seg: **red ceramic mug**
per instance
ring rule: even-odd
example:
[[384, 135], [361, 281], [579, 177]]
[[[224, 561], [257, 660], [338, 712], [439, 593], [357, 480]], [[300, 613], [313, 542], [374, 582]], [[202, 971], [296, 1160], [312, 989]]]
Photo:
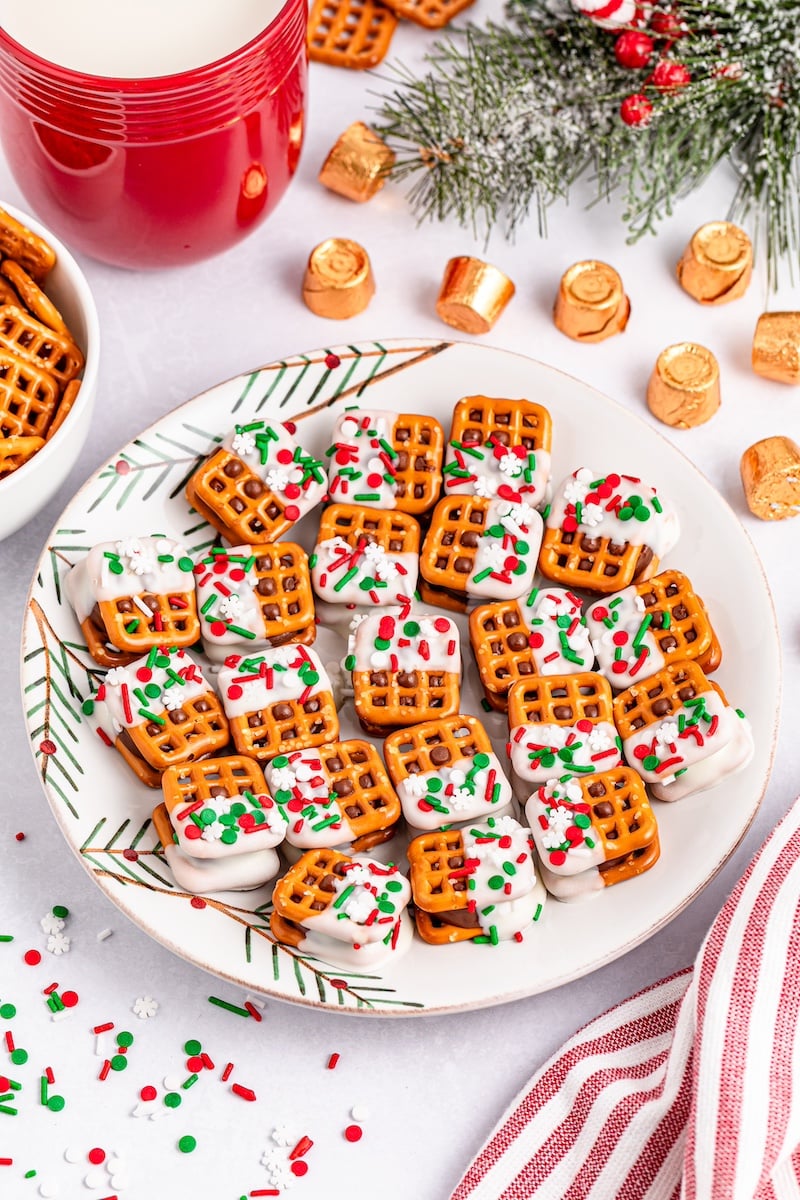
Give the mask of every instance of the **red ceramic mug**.
[[209, 64], [155, 77], [127, 78], [85, 73], [42, 58], [0, 28], [0, 138], [9, 166], [30, 207], [71, 246], [108, 263], [131, 268], [162, 267], [199, 260], [227, 249], [256, 227], [279, 202], [295, 170], [302, 147], [307, 77], [307, 0], [288, 0], [271, 23], [243, 46]]

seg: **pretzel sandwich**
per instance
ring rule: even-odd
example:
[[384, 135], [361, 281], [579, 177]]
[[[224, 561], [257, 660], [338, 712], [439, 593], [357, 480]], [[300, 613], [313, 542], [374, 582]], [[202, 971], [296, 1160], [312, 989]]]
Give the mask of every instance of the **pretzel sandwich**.
[[439, 494], [444, 435], [441, 425], [434, 418], [416, 414], [397, 414], [380, 410], [359, 409], [345, 412], [337, 419], [333, 432], [333, 443], [327, 454], [330, 459], [328, 470], [331, 500], [355, 505], [397, 510], [420, 515], [433, 506]]
[[537, 877], [531, 851], [530, 832], [508, 815], [474, 823], [462, 829], [453, 828], [425, 833], [413, 839], [407, 852], [417, 928], [424, 941], [434, 944], [445, 944], [467, 940], [494, 945], [506, 940], [523, 941], [523, 931], [540, 919], [546, 896], [545, 889]]
[[660, 559], [677, 543], [679, 532], [678, 516], [663, 505], [656, 491], [636, 477], [618, 474], [598, 475], [585, 466], [573, 472], [559, 486], [547, 516], [538, 569], [548, 579], [568, 587], [604, 594], [618, 591], [632, 583], [648, 579], [657, 571]]
[[417, 587], [420, 528], [415, 518], [399, 511], [384, 511], [343, 504], [332, 504], [323, 512], [315, 547], [309, 561], [314, 592], [321, 601], [333, 605], [363, 606], [371, 608], [398, 604], [409, 607]]
[[195, 566], [183, 546], [171, 538], [153, 535], [98, 543], [69, 571], [65, 579], [65, 591], [80, 624], [90, 655], [99, 665], [109, 667], [128, 662], [157, 646], [188, 647], [198, 640], [199, 628], [192, 571]]
[[271, 793], [287, 814], [288, 825], [286, 839], [289, 845], [303, 850], [320, 847], [333, 847], [348, 853], [364, 853], [393, 838], [401, 815], [401, 807], [379, 753], [371, 743], [356, 738], [280, 754], [265, 764], [265, 776]]
[[533, 588], [525, 599], [492, 602], [474, 609], [469, 618], [470, 640], [486, 698], [493, 708], [502, 712], [507, 711], [508, 691], [515, 681], [534, 675], [558, 675], [584, 672], [592, 669], [594, 657], [580, 599], [568, 590], [555, 587]]
[[754, 747], [750, 724], [742, 712], [730, 706], [721, 688], [707, 678], [695, 661], [671, 662], [648, 678], [634, 683], [614, 699], [615, 720], [621, 737], [626, 761], [650, 784], [653, 795], [660, 800], [677, 800], [715, 786], [720, 780], [741, 769], [751, 760]]
[[532, 588], [543, 528], [540, 514], [509, 488], [502, 487], [502, 494], [490, 500], [468, 495], [446, 497], [436, 505], [420, 556], [420, 571], [425, 581], [432, 587], [453, 597], [464, 611], [481, 599], [514, 599], [529, 593]]
[[528, 400], [513, 400], [475, 395], [463, 398], [455, 406], [443, 470], [445, 494], [472, 494], [488, 498], [495, 497], [502, 486], [510, 486], [529, 504], [538, 508], [546, 503], [551, 464], [552, 422], [549, 410]]
[[198, 858], [186, 852], [176, 840], [177, 836], [165, 803], [160, 803], [152, 811], [152, 821], [168, 866], [178, 886], [191, 894], [204, 895], [226, 891], [243, 891], [262, 886], [274, 877], [280, 868], [280, 859], [275, 849], [265, 849], [211, 858]]
[[384, 754], [390, 777], [395, 786], [408, 825], [419, 830], [432, 830], [445, 825], [460, 825], [489, 816], [499, 816], [507, 811], [512, 799], [511, 786], [493, 749], [490, 738], [477, 717], [458, 714], [426, 722], [398, 731], [385, 739]]
[[587, 606], [586, 620], [593, 647], [602, 671], [616, 690], [627, 688], [638, 677], [644, 678], [661, 670], [668, 661], [692, 659], [708, 674], [720, 665], [722, 658], [721, 648], [702, 601], [694, 591], [688, 577], [675, 569], [656, 574], [648, 581], [630, 586], [612, 597]]
[[151, 788], [160, 787], [162, 774], [171, 766], [196, 761], [223, 749], [228, 744], [229, 728], [218, 698], [193, 659], [183, 649], [153, 648], [148, 655], [109, 670], [95, 695], [83, 704], [83, 713], [95, 719], [102, 740], [116, 748], [140, 780]]
[[345, 668], [351, 672], [356, 713], [365, 731], [377, 736], [390, 733], [396, 729], [455, 714], [459, 711], [461, 666], [458, 628], [450, 618], [425, 616], [407, 617], [401, 608], [368, 615], [358, 625], [353, 636], [353, 652], [345, 659]]
[[343, 967], [375, 966], [403, 952], [410, 943], [411, 927], [405, 911], [411, 897], [410, 884], [394, 865], [386, 866], [364, 857], [354, 858], [329, 848], [310, 849], [277, 881], [273, 893], [274, 910], [270, 922], [272, 932], [278, 941]]
[[291, 542], [282, 542], [271, 546], [247, 545], [215, 550], [195, 566], [194, 570], [201, 635], [205, 652], [212, 661], [220, 662], [232, 652], [244, 653], [262, 646], [276, 647], [289, 642], [313, 643], [316, 631], [307, 556], [300, 546]]
[[229, 655], [219, 672], [218, 685], [237, 751], [261, 761], [305, 747], [322, 745], [338, 737], [339, 724], [330, 681], [320, 660], [314, 651], [299, 643], [268, 650], [246, 658], [239, 655]]
[[658, 859], [660, 850], [656, 821], [641, 778], [629, 767], [621, 766], [589, 777], [571, 778], [564, 781], [553, 779], [539, 786], [526, 803], [525, 811], [539, 859], [545, 886], [559, 900], [573, 899], [634, 877], [650, 869]]
[[610, 686], [602, 675], [589, 672], [562, 676], [536, 676], [513, 685], [509, 693], [508, 718], [510, 731], [508, 749], [515, 779], [528, 794], [531, 786], [566, 774], [588, 776], [621, 764], [621, 744], [613, 720], [613, 706]]
[[293, 422], [277, 423], [256, 419], [244, 425], [235, 425], [222, 442], [194, 471], [186, 486], [187, 499], [197, 512], [233, 544], [270, 543], [288, 532], [298, 520], [322, 501], [327, 489], [327, 479], [322, 463], [302, 448], [294, 436], [296, 427]]

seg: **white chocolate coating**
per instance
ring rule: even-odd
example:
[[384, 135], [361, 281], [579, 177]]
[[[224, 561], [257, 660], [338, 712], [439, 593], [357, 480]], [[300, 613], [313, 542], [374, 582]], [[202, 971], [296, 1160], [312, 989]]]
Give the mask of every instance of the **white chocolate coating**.
[[164, 847], [164, 853], [173, 876], [180, 887], [193, 894], [203, 894], [231, 890], [248, 890], [261, 886], [276, 876], [280, 867], [280, 859], [275, 849], [265, 849], [251, 853], [222, 858], [200, 860], [191, 858], [177, 845], [172, 844]]
[[[204, 651], [212, 661], [221, 662], [233, 649], [245, 654], [266, 644], [266, 628], [261, 604], [257, 592], [258, 578], [255, 568], [255, 554], [250, 546], [237, 546], [216, 557], [214, 562], [199, 563], [195, 570], [195, 582], [199, 620]], [[230, 625], [253, 634], [250, 638], [230, 630]]]
[[748, 720], [737, 716], [733, 738], [726, 746], [710, 757], [693, 765], [682, 775], [668, 784], [653, 784], [650, 789], [655, 798], [665, 801], [679, 800], [714, 787], [723, 779], [748, 765], [754, 753], [754, 744], [751, 725]]
[[533, 784], [540, 783], [567, 773], [586, 775], [611, 769], [623, 762], [616, 728], [609, 722], [584, 719], [572, 725], [560, 725], [548, 723], [531, 723], [514, 727], [510, 732], [512, 770], [520, 780]]
[[284, 505], [294, 505], [298, 511], [297, 520], [316, 506], [327, 492], [328, 481], [324, 466], [303, 448], [284, 424], [256, 420], [244, 426], [238, 425], [223, 438], [222, 446], [231, 451], [249, 468]]
[[286, 809], [288, 821], [285, 838], [289, 844], [304, 850], [319, 847], [341, 847], [351, 844], [356, 836], [332, 789], [332, 780], [317, 749], [309, 748], [278, 756], [265, 765], [264, 772], [270, 790]]
[[293, 644], [281, 647], [264, 649], [257, 654], [244, 659], [234, 655], [219, 669], [218, 688], [226, 714], [231, 720], [261, 710], [282, 700], [297, 700], [307, 692], [308, 697], [331, 691], [331, 685], [321, 660], [312, 648]]
[[530, 592], [526, 600], [519, 603], [520, 613], [532, 637], [531, 648], [538, 675], [573, 674], [592, 670], [594, 655], [579, 598], [565, 589], [553, 586], [544, 586]]
[[466, 591], [470, 598], [512, 599], [528, 594], [532, 588], [543, 534], [542, 516], [531, 505], [495, 498], [489, 503], [482, 535], [478, 541], [472, 569], [467, 580]]
[[401, 912], [397, 922], [397, 933], [395, 937], [392, 930], [386, 934], [386, 941], [359, 944], [358, 948], [351, 944], [335, 939], [319, 932], [316, 927], [307, 931], [297, 948], [304, 953], [323, 960], [344, 970], [349, 969], [361, 970], [380, 966], [389, 961], [395, 962], [410, 949], [413, 939], [413, 923], [407, 912]]
[[364, 946], [376, 943], [382, 944], [409, 903], [412, 894], [409, 883], [396, 867], [388, 867], [365, 856], [355, 856], [342, 876], [334, 875], [333, 898], [326, 908], [305, 918], [303, 923], [310, 933], [354, 946]]
[[67, 574], [64, 581], [65, 593], [81, 624], [87, 619], [98, 602], [111, 601], [146, 594], [163, 595], [192, 593], [194, 586], [192, 572], [193, 564], [185, 548], [175, 539], [154, 535], [131, 537], [97, 544]]
[[579, 902], [591, 896], [598, 896], [605, 888], [602, 873], [596, 868], [591, 868], [573, 875], [559, 875], [539, 862], [538, 868], [542, 881], [549, 894], [559, 901], [566, 903]]
[[509, 815], [470, 824], [462, 833], [465, 862], [472, 865], [468, 883], [469, 899], [475, 902], [478, 921], [484, 935], [498, 941], [510, 940], [539, 918], [546, 898], [545, 889], [537, 878], [531, 850], [530, 832]]
[[[679, 534], [679, 524], [677, 514], [664, 505], [653, 488], [637, 478], [629, 476], [597, 473], [586, 466], [573, 471], [557, 488], [546, 522], [546, 528], [561, 529], [567, 517], [574, 519], [578, 533], [594, 538], [608, 538], [616, 544], [648, 545], [659, 560], [676, 544]], [[641, 502], [635, 508], [626, 502], [634, 496]], [[648, 515], [644, 520], [637, 519], [636, 512]], [[590, 485], [602, 481], [598, 489], [592, 489]], [[618, 513], [629, 515], [623, 520]]]
[[[343, 538], [335, 537], [316, 544], [311, 559], [311, 578], [315, 593], [321, 601], [337, 605], [354, 604], [381, 607], [404, 603], [412, 600], [418, 581], [419, 559], [416, 553], [387, 551], [376, 542], [367, 542], [362, 550], [354, 549]], [[345, 580], [351, 570], [355, 573]]]
[[445, 494], [473, 494], [488, 498], [496, 496], [500, 487], [507, 486], [518, 492], [526, 502], [538, 508], [546, 503], [551, 470], [551, 457], [548, 451], [541, 449], [534, 453], [519, 444], [495, 448], [487, 445], [469, 446], [468, 450], [460, 448], [451, 441], [447, 444], [444, 468]]
[[715, 689], [702, 694], [689, 704], [681, 706], [675, 713], [648, 723], [623, 740], [623, 748], [626, 760], [646, 782], [664, 787], [671, 784], [677, 774], [714, 755], [734, 740], [740, 719], [734, 709], [726, 705]]
[[496, 755], [492, 753], [481, 757], [480, 762], [488, 758], [487, 764], [476, 766], [473, 759], [468, 757], [461, 758], [436, 770], [409, 775], [397, 784], [396, 789], [407, 822], [418, 832], [434, 830], [443, 825], [454, 825], [458, 827], [490, 815], [498, 816], [507, 809], [512, 799], [511, 786]]
[[[287, 828], [287, 822], [279, 807], [269, 795], [261, 794], [253, 797], [255, 804], [237, 793], [233, 796], [215, 796], [205, 800], [202, 808], [188, 814], [191, 804], [178, 805], [169, 812], [171, 823], [178, 837], [178, 845], [190, 857], [197, 860], [230, 858], [274, 848], [283, 841]], [[253, 813], [258, 819], [258, 823], [253, 823]]]
[[[360, 408], [340, 414], [334, 426], [332, 437], [334, 452], [329, 461], [330, 494], [333, 501], [387, 509], [396, 509], [395, 483], [391, 478], [390, 464], [393, 457], [380, 442], [392, 447], [396, 413], [380, 410]], [[389, 458], [389, 463], [381, 459], [381, 454]]]
[[644, 602], [633, 585], [608, 598], [587, 605], [586, 621], [593, 649], [599, 664], [599, 669], [608, 679], [612, 687], [619, 690], [625, 689], [638, 680], [660, 671], [666, 662], [654, 635], [648, 626], [640, 635], [643, 618], [646, 612]]
[[166, 654], [161, 650], [143, 656], [126, 666], [114, 667], [108, 671], [93, 700], [94, 716], [99, 726], [113, 740], [122, 730], [137, 727], [154, 715], [161, 716], [168, 710], [180, 708], [184, 702], [213, 692], [194, 659], [183, 649], [173, 649]]
[[[460, 641], [458, 628], [453, 620], [444, 616], [420, 615], [412, 617], [402, 617], [400, 608], [382, 613], [370, 614], [357, 625], [353, 638], [353, 650], [347, 661], [351, 669], [357, 672], [374, 670], [409, 671], [422, 669], [461, 675]], [[388, 646], [377, 644], [387, 642]]]

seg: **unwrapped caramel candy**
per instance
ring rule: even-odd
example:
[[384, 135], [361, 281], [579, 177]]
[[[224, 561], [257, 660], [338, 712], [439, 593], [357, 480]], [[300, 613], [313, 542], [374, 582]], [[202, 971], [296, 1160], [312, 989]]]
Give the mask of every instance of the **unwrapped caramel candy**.
[[689, 342], [668, 346], [658, 357], [647, 387], [647, 404], [653, 415], [669, 426], [685, 429], [703, 424], [715, 414], [720, 404], [719, 368], [715, 356], [706, 348]]
[[344, 319], [358, 314], [366, 308], [374, 293], [375, 287], [369, 258], [365, 250], [356, 242], [343, 238], [330, 238], [320, 244], [311, 252], [305, 274], [302, 292], [304, 301], [310, 310], [320, 316], [336, 319]]
[[340, 136], [329, 153], [319, 173], [319, 181], [329, 189], [353, 201], [364, 202], [372, 198], [383, 186], [388, 172], [394, 163], [396, 154], [367, 125], [359, 121], [351, 124]]
[[790, 384], [800, 384], [800, 312], [763, 313], [758, 319], [752, 346], [752, 365], [755, 372], [763, 377]]
[[603, 262], [590, 260], [573, 264], [562, 276], [554, 307], [554, 322], [560, 331], [575, 340], [597, 342], [622, 332], [626, 327], [630, 312], [630, 302], [625, 294], [621, 278], [614, 268]]
[[491, 329], [515, 293], [515, 284], [497, 268], [476, 258], [464, 256], [453, 258], [447, 263], [436, 307], [439, 317], [448, 324], [462, 331], [473, 334], [486, 333]]
[[773, 436], [755, 443], [744, 452], [740, 465], [742, 482], [748, 506], [755, 516], [763, 520], [781, 520], [796, 516], [800, 513], [800, 447], [788, 437]]
[[751, 280], [753, 254], [751, 240], [742, 229], [726, 221], [706, 223], [695, 232], [677, 265], [677, 278], [684, 290], [700, 303], [708, 305], [722, 304], [738, 298], [745, 293]]

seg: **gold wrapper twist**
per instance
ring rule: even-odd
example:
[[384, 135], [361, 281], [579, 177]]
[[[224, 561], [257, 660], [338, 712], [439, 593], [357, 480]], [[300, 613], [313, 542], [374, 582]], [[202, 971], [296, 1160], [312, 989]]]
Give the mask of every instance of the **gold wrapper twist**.
[[758, 319], [752, 346], [752, 365], [755, 372], [763, 377], [788, 384], [800, 384], [800, 312], [763, 313]]
[[746, 291], [751, 281], [753, 255], [752, 244], [747, 234], [737, 226], [725, 221], [705, 223], [694, 234], [676, 268], [677, 278], [684, 290], [701, 304], [712, 305], [726, 303], [741, 297]]
[[387, 173], [395, 161], [395, 153], [363, 122], [358, 121], [351, 124], [340, 136], [330, 151], [318, 175], [319, 181], [329, 189], [355, 202], [365, 202], [372, 198], [384, 185]]
[[560, 331], [571, 338], [581, 341], [598, 342], [625, 330], [630, 313], [630, 302], [625, 294], [621, 278], [614, 268], [603, 262], [589, 260], [573, 264], [562, 276], [554, 307], [554, 322]]
[[374, 293], [375, 287], [369, 258], [364, 248], [352, 240], [341, 238], [329, 238], [312, 250], [306, 270], [302, 293], [305, 304], [314, 314], [333, 319], [344, 319], [358, 314], [366, 308]]
[[436, 307], [440, 319], [459, 330], [473, 334], [483, 334], [491, 329], [515, 293], [515, 284], [497, 268], [476, 258], [464, 256], [451, 259], [447, 264]]
[[742, 482], [747, 503], [752, 513], [763, 520], [783, 520], [800, 514], [800, 447], [790, 438], [782, 436], [773, 436], [755, 443], [744, 452], [740, 466]]
[[714, 355], [706, 348], [689, 342], [669, 346], [659, 355], [647, 387], [647, 404], [653, 415], [669, 426], [686, 429], [703, 424], [715, 414], [721, 403], [718, 363]]

